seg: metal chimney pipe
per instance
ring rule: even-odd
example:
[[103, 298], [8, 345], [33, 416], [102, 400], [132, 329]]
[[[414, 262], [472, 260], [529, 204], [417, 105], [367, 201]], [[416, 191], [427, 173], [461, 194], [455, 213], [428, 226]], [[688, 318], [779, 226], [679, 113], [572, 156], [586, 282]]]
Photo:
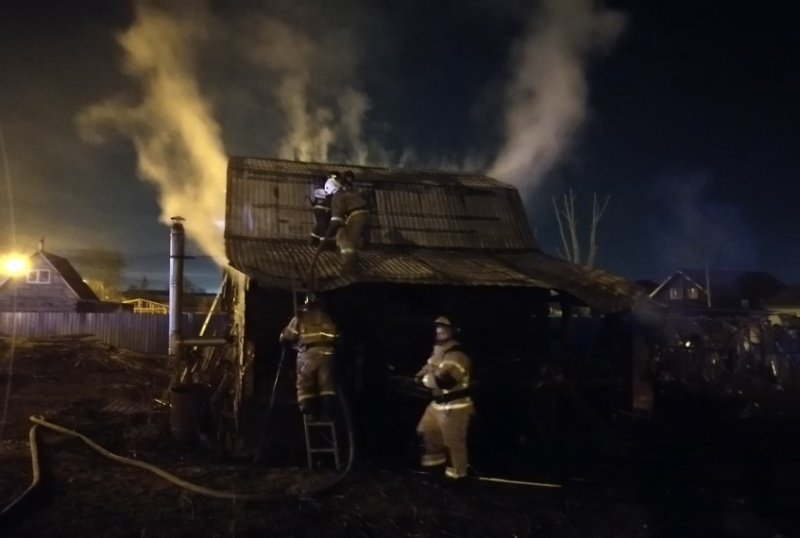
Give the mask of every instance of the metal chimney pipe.
[[179, 216], [171, 218], [172, 224], [170, 230], [170, 274], [169, 297], [169, 342], [168, 355], [174, 356], [179, 354], [182, 337], [183, 287], [183, 267], [185, 255], [185, 231], [182, 223], [185, 219]]

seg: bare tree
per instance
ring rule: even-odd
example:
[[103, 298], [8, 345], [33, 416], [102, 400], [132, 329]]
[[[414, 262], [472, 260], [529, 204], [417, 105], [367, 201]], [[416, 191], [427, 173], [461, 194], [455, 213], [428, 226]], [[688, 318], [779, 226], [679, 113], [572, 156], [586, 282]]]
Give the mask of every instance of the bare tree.
[[[554, 196], [552, 200], [564, 249], [556, 248], [558, 255], [567, 260], [577, 263], [581, 263], [581, 250], [578, 232], [578, 220], [575, 209], [575, 201], [577, 197], [571, 189], [563, 196], [563, 205], [560, 209]], [[586, 265], [590, 267], [594, 266], [597, 252], [599, 248], [596, 233], [597, 227], [608, 205], [610, 197], [606, 196], [602, 204], [598, 203], [597, 196], [594, 192], [592, 218], [589, 233], [588, 255], [586, 259]]]
[[[553, 199], [553, 204], [557, 219], [560, 233], [564, 250], [557, 249], [557, 253], [563, 258], [576, 263], [580, 263], [580, 247], [577, 235], [577, 219], [575, 213], [575, 196], [570, 188], [568, 195], [564, 194], [563, 204], [563, 208], [559, 209], [554, 196]], [[565, 224], [569, 235], [569, 242], [565, 233]]]

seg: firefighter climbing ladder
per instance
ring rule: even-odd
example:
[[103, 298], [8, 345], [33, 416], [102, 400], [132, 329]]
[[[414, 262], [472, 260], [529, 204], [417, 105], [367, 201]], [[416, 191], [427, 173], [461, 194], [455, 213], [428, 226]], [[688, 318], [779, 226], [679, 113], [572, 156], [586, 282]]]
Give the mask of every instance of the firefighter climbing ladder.
[[308, 415], [304, 414], [303, 417], [308, 464], [309, 468], [313, 470], [314, 466], [314, 454], [322, 453], [327, 454], [333, 454], [336, 471], [341, 469], [340, 455], [335, 424], [333, 420], [310, 420]]

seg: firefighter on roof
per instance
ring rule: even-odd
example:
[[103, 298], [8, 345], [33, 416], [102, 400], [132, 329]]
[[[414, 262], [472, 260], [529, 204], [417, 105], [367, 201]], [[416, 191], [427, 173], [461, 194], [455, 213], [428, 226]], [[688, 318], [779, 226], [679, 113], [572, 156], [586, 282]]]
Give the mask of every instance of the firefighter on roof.
[[332, 196], [331, 203], [331, 220], [326, 237], [331, 237], [335, 234], [337, 245], [342, 255], [342, 273], [351, 273], [357, 270], [358, 258], [357, 250], [366, 230], [369, 220], [369, 210], [366, 200], [353, 188], [354, 174], [350, 171], [346, 171], [343, 178], [337, 171], [330, 174], [325, 185], [325, 192]]
[[445, 470], [445, 476], [454, 480], [467, 476], [468, 465], [467, 438], [468, 427], [475, 410], [469, 393], [470, 387], [471, 361], [462, 349], [455, 337], [456, 330], [449, 318], [440, 315], [435, 321], [435, 343], [432, 354], [421, 370], [416, 374], [416, 378], [425, 386], [432, 390], [433, 400], [426, 408], [417, 428], [423, 450], [421, 461], [422, 467], [433, 468], [449, 463]]
[[310, 236], [309, 243], [313, 246], [317, 246], [322, 240], [324, 243], [323, 248], [328, 248], [332, 243], [330, 238], [326, 239], [325, 236], [330, 224], [331, 212], [331, 200], [323, 186], [315, 189], [313, 199], [310, 199], [314, 220], [314, 227]]
[[301, 413], [309, 415], [312, 420], [320, 419], [320, 410], [323, 416], [330, 418], [336, 395], [336, 386], [333, 373], [334, 345], [338, 336], [338, 327], [324, 310], [320, 299], [313, 294], [308, 294], [303, 308], [298, 315], [293, 318], [280, 334], [280, 342], [293, 343], [297, 346], [297, 398]]

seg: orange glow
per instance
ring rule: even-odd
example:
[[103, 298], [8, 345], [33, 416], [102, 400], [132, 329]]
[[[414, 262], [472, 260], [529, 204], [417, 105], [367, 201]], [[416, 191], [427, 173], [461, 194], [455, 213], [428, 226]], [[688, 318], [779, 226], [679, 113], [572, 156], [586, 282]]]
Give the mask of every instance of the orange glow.
[[2, 262], [2, 267], [4, 272], [9, 275], [14, 276], [22, 274], [27, 271], [28, 266], [27, 259], [21, 255], [13, 254], [4, 258]]

